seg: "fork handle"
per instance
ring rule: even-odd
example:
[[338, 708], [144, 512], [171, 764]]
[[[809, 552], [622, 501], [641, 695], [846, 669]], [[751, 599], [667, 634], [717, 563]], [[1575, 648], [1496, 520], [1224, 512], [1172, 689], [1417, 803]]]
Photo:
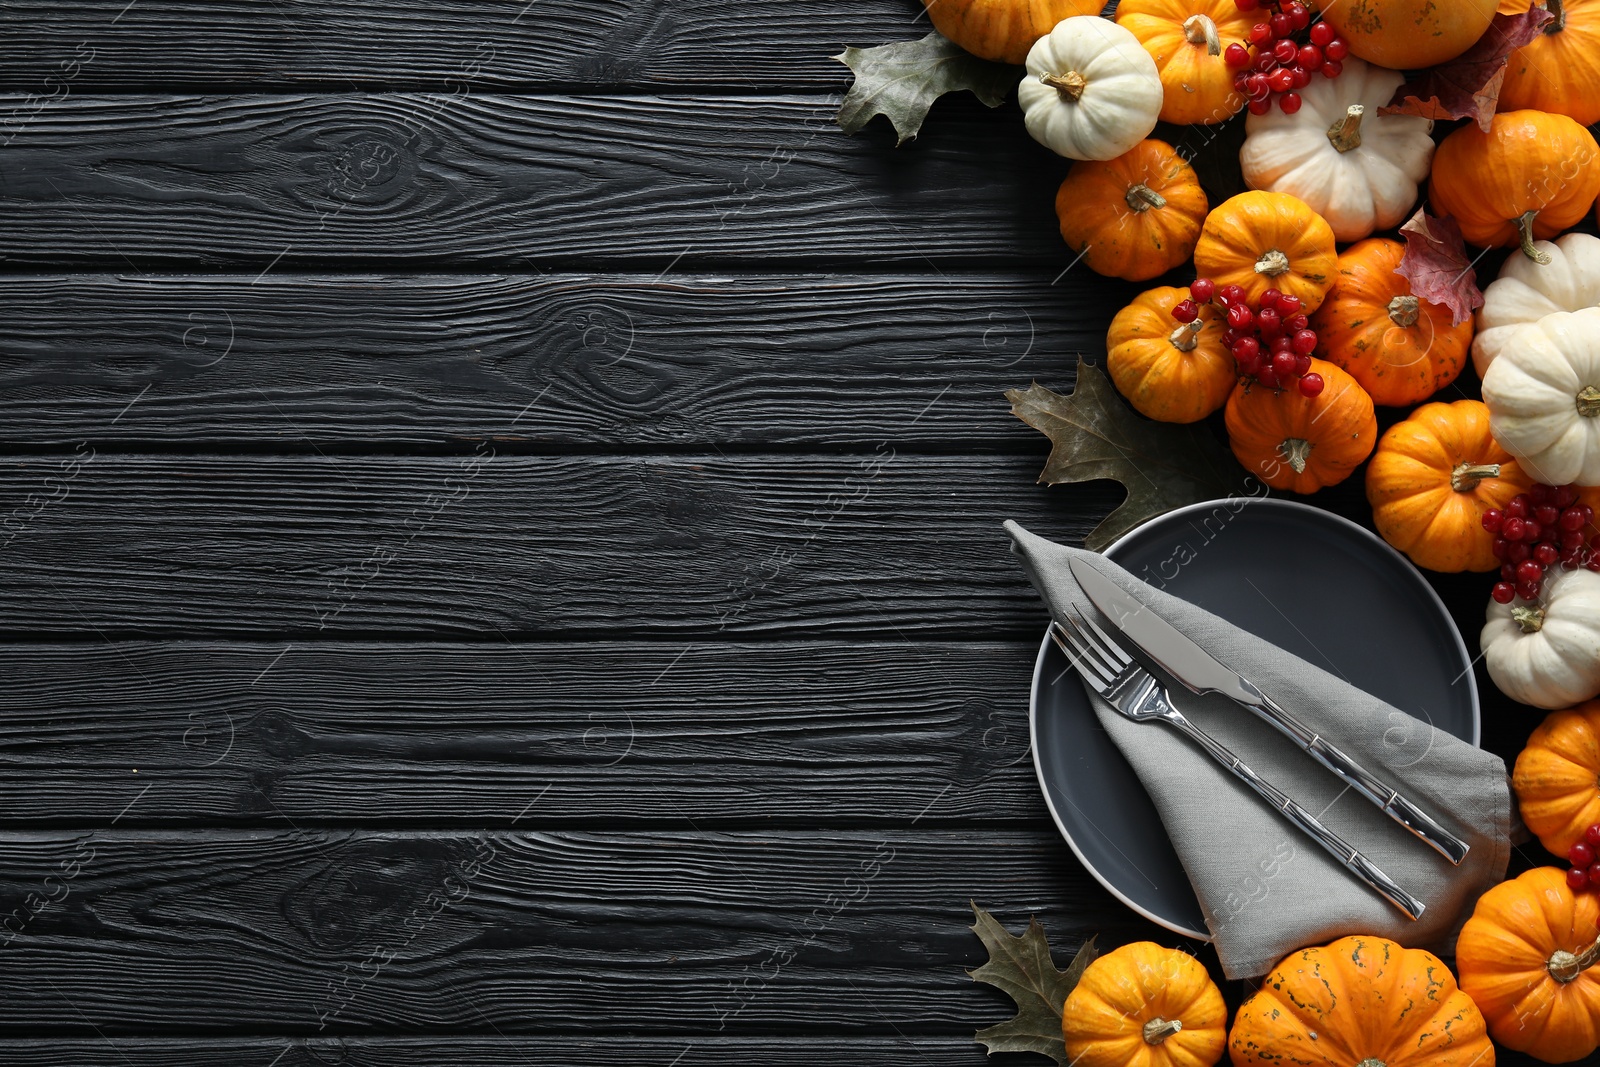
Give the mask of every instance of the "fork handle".
[[1260, 703], [1246, 705], [1287, 737], [1320, 764], [1382, 810], [1387, 815], [1455, 865], [1461, 864], [1469, 851], [1469, 845], [1451, 833], [1400, 793], [1388, 786], [1332, 743], [1318, 735], [1298, 719], [1263, 694]]
[[1420, 918], [1426, 908], [1423, 902], [1407, 892], [1366, 857], [1319, 821], [1316, 817], [1281, 791], [1263, 779], [1228, 749], [1173, 709], [1163, 719], [1190, 738], [1322, 847], [1345, 867], [1413, 920]]

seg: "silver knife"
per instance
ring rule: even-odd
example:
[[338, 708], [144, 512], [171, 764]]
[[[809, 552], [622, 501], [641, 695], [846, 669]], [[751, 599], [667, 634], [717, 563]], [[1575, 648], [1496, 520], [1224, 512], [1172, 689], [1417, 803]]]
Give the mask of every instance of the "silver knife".
[[1073, 558], [1069, 567], [1086, 595], [1115, 626], [1167, 673], [1196, 694], [1218, 693], [1251, 710], [1294, 742], [1297, 746], [1453, 864], [1461, 864], [1471, 847], [1328, 741], [1270, 699], [1248, 680], [1224, 665], [1160, 617], [1155, 611], [1113, 583], [1085, 560]]

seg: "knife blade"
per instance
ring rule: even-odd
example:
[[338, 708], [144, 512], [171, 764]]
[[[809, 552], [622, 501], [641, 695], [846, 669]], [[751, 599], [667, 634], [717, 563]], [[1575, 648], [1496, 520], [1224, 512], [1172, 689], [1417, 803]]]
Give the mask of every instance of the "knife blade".
[[1082, 558], [1070, 559], [1069, 568], [1088, 598], [1114, 626], [1165, 672], [1196, 694], [1218, 693], [1249, 709], [1295, 743], [1301, 749], [1454, 865], [1461, 864], [1471, 847], [1315, 731], [1275, 703], [1246, 678], [1221, 663], [1141, 601], [1131, 595]]

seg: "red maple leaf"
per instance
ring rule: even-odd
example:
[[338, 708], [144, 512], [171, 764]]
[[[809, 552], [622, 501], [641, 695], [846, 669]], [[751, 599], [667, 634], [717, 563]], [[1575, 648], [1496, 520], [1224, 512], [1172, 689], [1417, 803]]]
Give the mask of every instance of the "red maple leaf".
[[1379, 109], [1379, 115], [1406, 114], [1438, 120], [1473, 119], [1485, 132], [1489, 130], [1512, 53], [1539, 37], [1555, 16], [1544, 8], [1536, 6], [1519, 15], [1497, 14], [1483, 37], [1470, 49], [1455, 60], [1420, 72], [1400, 87], [1388, 105]]
[[1409, 281], [1412, 295], [1452, 310], [1454, 326], [1465, 322], [1484, 302], [1484, 296], [1477, 285], [1473, 261], [1469, 260], [1460, 227], [1450, 215], [1435, 219], [1427, 215], [1425, 209], [1420, 209], [1400, 230], [1407, 246], [1397, 272]]

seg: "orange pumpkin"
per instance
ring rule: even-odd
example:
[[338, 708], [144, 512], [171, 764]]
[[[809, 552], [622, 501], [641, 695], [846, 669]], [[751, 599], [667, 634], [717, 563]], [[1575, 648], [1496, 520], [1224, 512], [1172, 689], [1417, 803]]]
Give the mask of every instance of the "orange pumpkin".
[[[1499, 97], [1499, 107], [1506, 111], [1529, 109], [1568, 115], [1587, 127], [1600, 121], [1600, 0], [1548, 0], [1543, 4], [1555, 15], [1555, 21], [1547, 26], [1544, 34], [1512, 54]], [[1501, 13], [1518, 14], [1530, 10], [1529, 0], [1501, 0]]]
[[1221, 53], [1233, 42], [1248, 47], [1248, 36], [1254, 20], [1235, 6], [1233, 0], [1122, 0], [1116, 11], [1116, 22], [1131, 31], [1155, 60], [1165, 90], [1160, 120], [1175, 124], [1215, 124], [1226, 120], [1244, 108], [1247, 99], [1233, 88], [1234, 69], [1228, 67]]
[[1600, 1044], [1600, 974], [1591, 968], [1600, 957], [1600, 900], [1591, 891], [1575, 894], [1567, 887], [1563, 870], [1542, 866], [1496, 886], [1482, 896], [1459, 936], [1455, 950], [1461, 988], [1474, 1000], [1487, 1021], [1490, 1035], [1504, 1047], [1553, 1063], [1569, 1062], [1592, 1054]]
[[1337, 261], [1334, 232], [1326, 221], [1299, 199], [1283, 193], [1251, 191], [1236, 196], [1214, 209], [1206, 219], [1194, 255], [1197, 273], [1221, 286], [1235, 283], [1245, 289], [1252, 304], [1258, 304], [1263, 293], [1270, 288], [1299, 298], [1307, 315], [1316, 310], [1333, 284]]
[[1174, 326], [1172, 307], [1189, 296], [1186, 289], [1159, 287], [1143, 293], [1115, 317], [1107, 334], [1107, 371], [1120, 393], [1143, 415], [1163, 422], [1191, 423], [1207, 417], [1225, 404], [1237, 379], [1236, 361], [1222, 340], [1228, 326], [1214, 304], [1203, 305], [1194, 323]]
[[1583, 219], [1600, 193], [1600, 146], [1589, 132], [1570, 117], [1529, 110], [1495, 114], [1487, 134], [1473, 122], [1460, 127], [1441, 143], [1434, 158], [1430, 196], [1436, 214], [1454, 216], [1467, 240], [1482, 247], [1520, 245], [1527, 256], [1546, 264], [1550, 256], [1532, 246], [1535, 239], [1551, 239]]
[[1441, 64], [1462, 54], [1483, 36], [1497, 11], [1497, 0], [1322, 0], [1323, 17], [1349, 42], [1351, 53], [1377, 65], [1399, 70], [1413, 70]]
[[1482, 515], [1488, 509], [1503, 509], [1515, 495], [1530, 488], [1531, 480], [1490, 435], [1488, 407], [1478, 400], [1424, 404], [1382, 436], [1366, 475], [1366, 488], [1375, 526], [1384, 539], [1422, 568], [1444, 573], [1494, 571], [1501, 565], [1492, 552], [1494, 537], [1483, 528]]
[[1194, 1067], [1216, 1063], [1226, 1046], [1227, 1010], [1221, 993], [1205, 969], [1192, 955], [1148, 942], [1138, 942], [1121, 947], [1091, 963], [1065, 1002], [1062, 1023], [1068, 1061], [1078, 1067]]
[[1349, 371], [1379, 405], [1406, 406], [1419, 402], [1455, 380], [1466, 363], [1475, 330], [1471, 318], [1457, 326], [1449, 309], [1413, 296], [1407, 279], [1396, 272], [1406, 247], [1395, 240], [1372, 238], [1355, 244], [1339, 256], [1335, 284], [1314, 316], [1312, 327], [1319, 336], [1317, 355]]
[[1514, 765], [1513, 784], [1523, 822], [1547, 850], [1561, 857], [1582, 838], [1587, 827], [1600, 822], [1600, 701], [1591, 701], [1577, 707], [1550, 713], [1530, 736]]
[[1305, 398], [1296, 389], [1274, 390], [1242, 380], [1226, 403], [1225, 422], [1233, 452], [1245, 468], [1273, 488], [1307, 494], [1345, 480], [1374, 450], [1378, 434], [1373, 401], [1349, 374], [1330, 363], [1313, 359], [1311, 372], [1322, 375], [1325, 389], [1315, 398]]
[[986, 59], [1013, 64], [1022, 64], [1035, 41], [1048, 34], [1061, 20], [1080, 15], [1099, 15], [1104, 5], [1093, 0], [924, 0], [928, 14], [934, 26], [941, 34], [967, 51]]
[[1241, 1006], [1229, 1037], [1234, 1067], [1285, 1067], [1292, 1064], [1320, 1067], [1494, 1067], [1495, 1055], [1480, 1008], [1457, 985], [1448, 967], [1433, 954], [1377, 937], [1351, 935], [1324, 947], [1311, 947], [1292, 953], [1264, 978], [1262, 987]]
[[1210, 206], [1194, 169], [1167, 143], [1151, 138], [1120, 157], [1107, 161], [1082, 161], [1075, 163], [1058, 191], [1056, 206], [1062, 236], [1070, 247], [1082, 255], [1083, 262], [1098, 273], [1131, 281], [1148, 281], [1189, 260]]

